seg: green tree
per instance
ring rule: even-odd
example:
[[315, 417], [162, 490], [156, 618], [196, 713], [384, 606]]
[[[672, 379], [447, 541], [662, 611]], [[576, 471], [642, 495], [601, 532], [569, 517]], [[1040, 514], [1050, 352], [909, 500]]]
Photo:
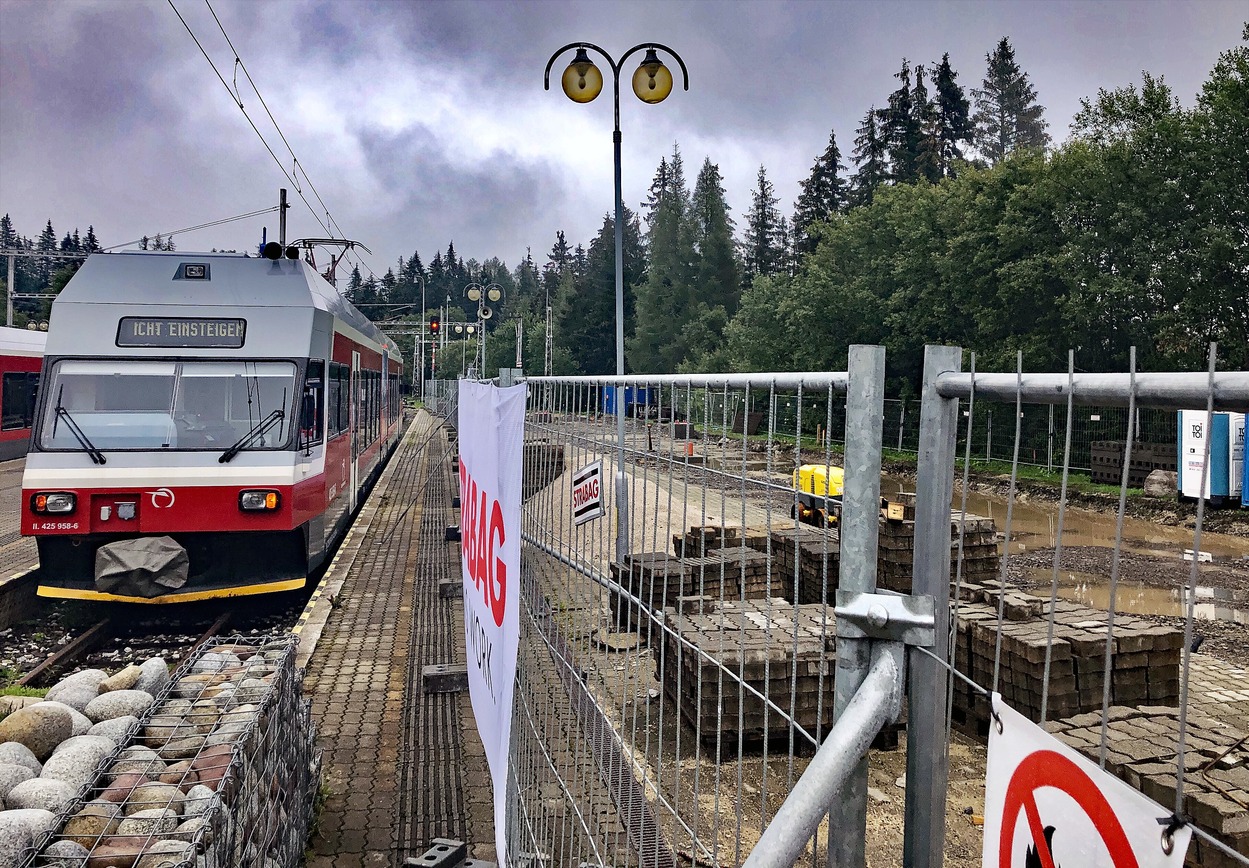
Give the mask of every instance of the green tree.
[[101, 247], [95, 234], [93, 225], [89, 225], [88, 230], [83, 240], [83, 251], [88, 254], [100, 252]]
[[855, 149], [852, 155], [857, 169], [851, 180], [850, 200], [855, 205], [870, 204], [877, 189], [887, 183], [889, 177], [887, 143], [877, 124], [878, 110], [873, 106], [868, 111], [862, 123], [856, 130]]
[[935, 108], [936, 118], [936, 132], [938, 143], [938, 168], [942, 177], [954, 176], [956, 165], [963, 160], [962, 145], [972, 143], [975, 128], [970, 119], [970, 106], [962, 88], [957, 82], [957, 74], [950, 65], [948, 52], [936, 70], [934, 83], [936, 90]]
[[766, 170], [761, 164], [757, 177], [757, 186], [752, 195], [751, 206], [746, 215], [747, 227], [742, 245], [744, 265], [744, 284], [749, 285], [757, 277], [778, 273], [782, 266], [782, 254], [779, 236], [781, 215], [777, 207], [779, 200], [775, 195], [773, 185], [767, 177]]
[[893, 76], [899, 80], [900, 86], [889, 96], [887, 106], [878, 112], [879, 129], [885, 141], [888, 157], [890, 178], [896, 183], [910, 183], [920, 178], [917, 160], [920, 136], [919, 112], [915, 105], [909, 63], [904, 57], [901, 70]]
[[986, 55], [987, 71], [981, 88], [972, 90], [976, 111], [973, 120], [976, 127], [976, 147], [992, 165], [1019, 149], [1043, 149], [1051, 139], [1046, 132], [1047, 124], [1043, 117], [1044, 107], [1037, 102], [1037, 95], [1028, 78], [1016, 62], [1014, 49], [1004, 36], [991, 55]]
[[[602, 226], [590, 245], [587, 256], [585, 276], [574, 283], [570, 273], [560, 287], [557, 335], [561, 346], [567, 349], [576, 370], [583, 374], [612, 374], [616, 371], [615, 260], [614, 220], [611, 215], [606, 215]], [[642, 276], [644, 261], [638, 218], [627, 207], [624, 211], [623, 243], [624, 306], [625, 312], [624, 331], [626, 339], [633, 333], [634, 301], [631, 289]]]
[[684, 356], [684, 348], [678, 338], [691, 309], [695, 269], [694, 232], [689, 191], [686, 187], [679, 150], [675, 145], [671, 160], [662, 160], [651, 187], [652, 194], [647, 206], [645, 247], [649, 256], [644, 279], [633, 288], [636, 301], [636, 329], [629, 345], [630, 368], [642, 372], [673, 372]]
[[830, 131], [829, 142], [823, 153], [817, 158], [810, 174], [800, 185], [801, 192], [796, 202], [792, 226], [795, 250], [800, 257], [813, 252], [816, 245], [814, 227], [844, 210], [847, 200], [846, 183], [840, 174], [844, 169], [834, 131]]

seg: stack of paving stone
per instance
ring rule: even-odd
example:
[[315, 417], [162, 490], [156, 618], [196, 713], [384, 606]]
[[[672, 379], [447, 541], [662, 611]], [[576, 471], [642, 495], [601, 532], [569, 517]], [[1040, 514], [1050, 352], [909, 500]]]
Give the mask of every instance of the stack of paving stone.
[[[664, 610], [665, 631], [662, 644], [653, 644], [658, 678], [667, 696], [678, 706], [682, 719], [695, 730], [704, 746], [726, 756], [737, 752], [739, 736], [746, 745], [756, 746], [766, 739], [789, 739], [788, 715], [792, 704], [794, 721], [812, 734], [827, 732], [832, 720], [836, 638], [833, 619], [824, 605], [793, 605], [781, 598], [723, 602], [704, 598], [682, 601], [681, 610], [671, 607]], [[764, 704], [763, 694], [785, 711], [784, 715]], [[676, 639], [677, 635], [699, 650], [695, 651]]]
[[[1047, 715], [1052, 718], [1100, 710], [1103, 697], [1107, 627], [1106, 613], [1061, 600], [1055, 606]], [[1123, 614], [1117, 616], [1111, 647], [1112, 702], [1126, 706], [1178, 704], [1179, 668], [1183, 636], [1182, 631]], [[998, 690], [1009, 705], [1034, 720], [1039, 720], [1048, 631], [1048, 600], [1008, 589], [1004, 601]], [[999, 593], [994, 583], [964, 585], [957, 618], [956, 668], [978, 684], [992, 688], [994, 677]], [[988, 732], [988, 704], [968, 686], [956, 681], [954, 701], [954, 721], [975, 735]]]
[[[914, 553], [914, 495], [896, 495], [890, 499], [896, 502], [901, 499], [905, 506], [905, 517], [902, 521], [882, 519], [880, 523], [878, 551], [878, 587], [905, 593], [911, 593]], [[951, 515], [951, 579], [955, 577], [961, 524], [963, 547], [963, 565], [961, 575], [964, 581], [976, 582], [996, 577], [1000, 568], [995, 524], [991, 518], [968, 514], [963, 522], [961, 513], [954, 511]]]
[[798, 527], [789, 526], [772, 529], [766, 539], [753, 538], [748, 544], [765, 551], [770, 543], [772, 560], [772, 572], [777, 594], [782, 585], [790, 591], [787, 595], [792, 601], [792, 589], [797, 578], [799, 604], [827, 602], [834, 605], [839, 576], [840, 538], [837, 529], [822, 529], [801, 523]]
[[[766, 555], [754, 549], [738, 545], [725, 548], [707, 549], [704, 557], [677, 558], [665, 552], [648, 552], [628, 555], [624, 570], [617, 564], [611, 564], [612, 578], [636, 597], [652, 612], [676, 606], [680, 598], [698, 596], [719, 600], [761, 599], [768, 596], [770, 585]], [[612, 607], [617, 629], [646, 631], [646, 612], [639, 613], [637, 604], [617, 593], [612, 593]]]
[[[1187, 724], [1183, 813], [1197, 825], [1243, 856], [1249, 856], [1249, 750], [1243, 749], [1249, 734], [1220, 721], [1189, 712]], [[1154, 706], [1135, 708], [1112, 706], [1108, 712], [1106, 768], [1167, 810], [1174, 809], [1176, 794], [1176, 763], [1179, 725], [1177, 708]], [[1102, 714], [1094, 712], [1047, 722], [1045, 726], [1057, 738], [1096, 761], [1100, 753]], [[1194, 836], [1185, 863], [1206, 868], [1231, 868], [1242, 864]]]
[[707, 525], [691, 527], [687, 533], [673, 535], [673, 549], [678, 558], [704, 556], [709, 550], [742, 545], [741, 527], [733, 526]]

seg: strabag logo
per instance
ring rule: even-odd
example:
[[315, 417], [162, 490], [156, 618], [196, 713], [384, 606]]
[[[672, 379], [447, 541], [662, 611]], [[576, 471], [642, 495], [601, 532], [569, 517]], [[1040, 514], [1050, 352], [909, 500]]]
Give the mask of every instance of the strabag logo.
[[464, 557], [469, 574], [490, 611], [496, 626], [503, 626], [507, 584], [507, 566], [496, 553], [500, 551], [506, 538], [506, 530], [499, 501], [478, 485], [461, 457], [459, 468], [461, 491], [464, 492], [462, 518], [465, 531], [462, 535]]

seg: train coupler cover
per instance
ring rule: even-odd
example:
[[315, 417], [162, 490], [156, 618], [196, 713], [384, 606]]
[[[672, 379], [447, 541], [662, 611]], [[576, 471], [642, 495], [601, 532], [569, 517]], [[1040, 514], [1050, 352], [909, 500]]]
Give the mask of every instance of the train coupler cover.
[[189, 558], [185, 548], [170, 536], [157, 536], [126, 539], [101, 545], [95, 553], [94, 577], [96, 590], [105, 593], [152, 598], [180, 589], [186, 583], [189, 572]]

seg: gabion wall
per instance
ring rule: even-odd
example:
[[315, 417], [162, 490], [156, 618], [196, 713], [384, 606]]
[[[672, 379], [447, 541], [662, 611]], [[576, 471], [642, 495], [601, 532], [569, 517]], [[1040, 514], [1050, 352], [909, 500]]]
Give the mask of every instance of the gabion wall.
[[115, 864], [143, 868], [296, 868], [301, 862], [320, 778], [314, 728], [295, 665], [295, 638], [239, 637], [212, 640], [180, 667], [128, 739], [101, 762], [95, 781], [57, 819], [57, 830], [30, 853], [25, 865], [44, 868]]

